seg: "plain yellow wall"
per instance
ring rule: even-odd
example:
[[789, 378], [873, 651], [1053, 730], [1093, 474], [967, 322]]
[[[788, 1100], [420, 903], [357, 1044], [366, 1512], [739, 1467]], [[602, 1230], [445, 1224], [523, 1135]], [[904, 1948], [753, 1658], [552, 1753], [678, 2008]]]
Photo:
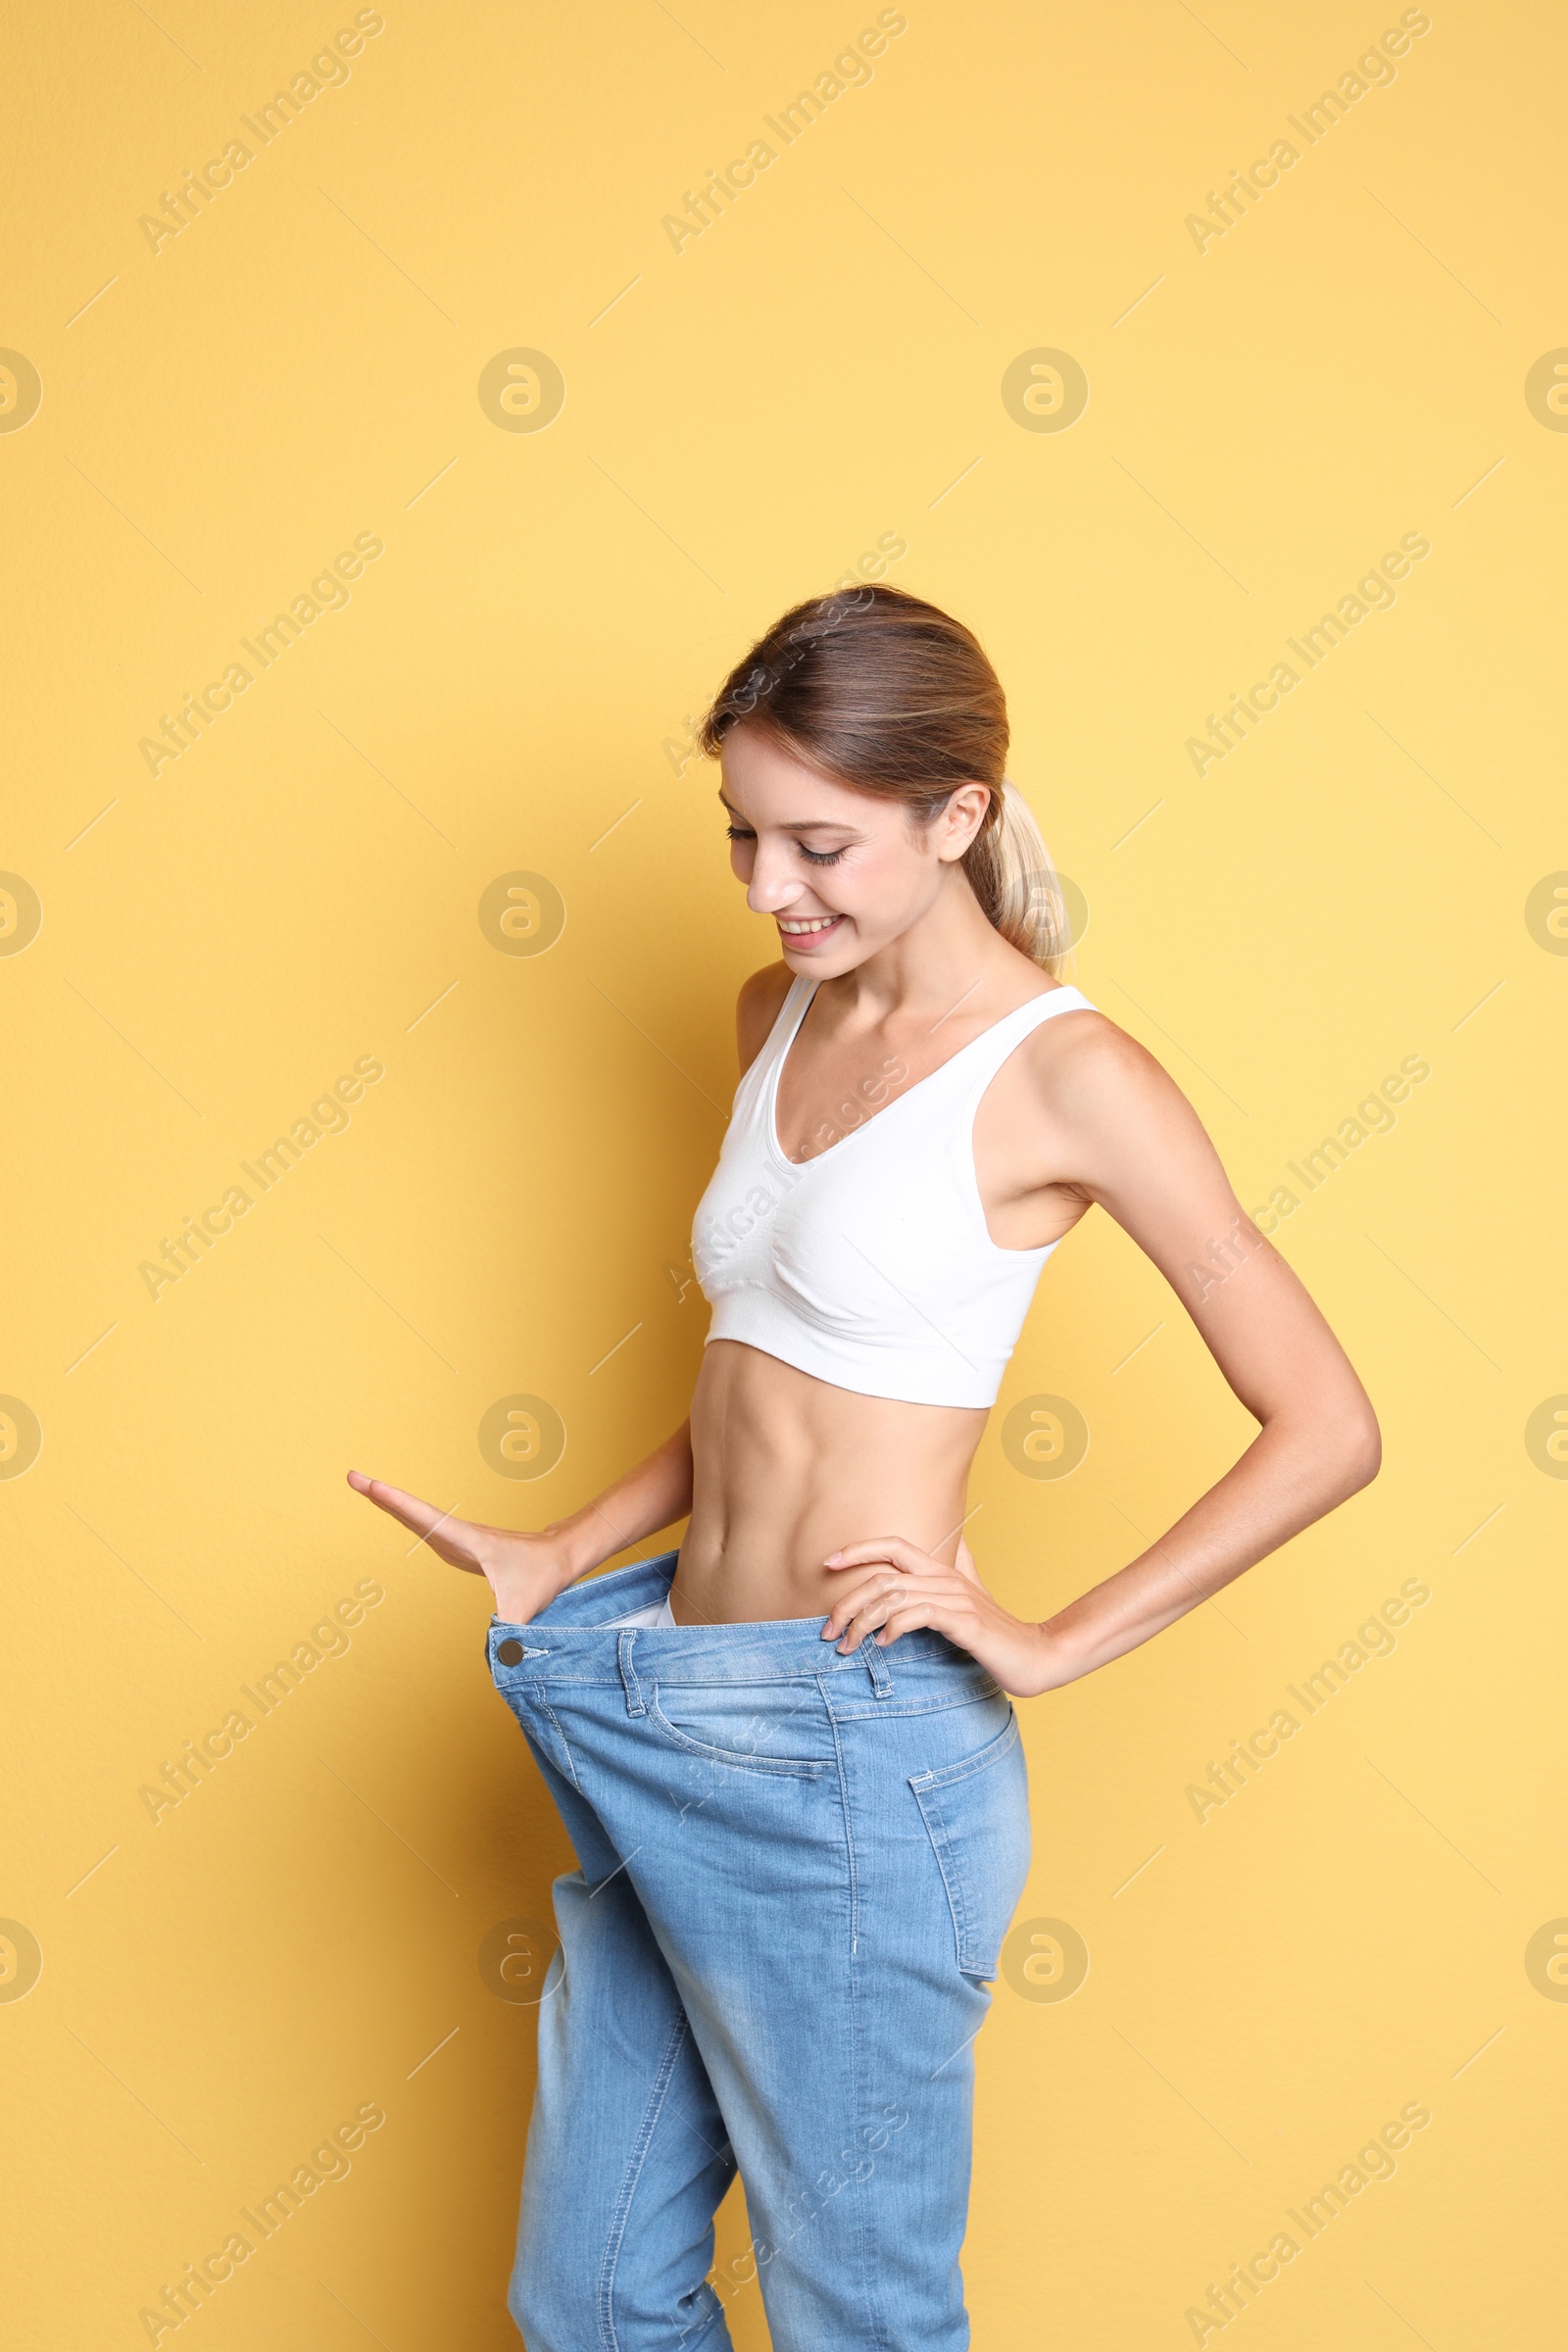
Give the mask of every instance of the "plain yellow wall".
[[[1023, 1712], [1037, 1864], [982, 2044], [969, 2292], [984, 2352], [1247, 2340], [1290, 2351], [1547, 2344], [1565, 2285], [1551, 2243], [1568, 1926], [1559, 1813], [1564, 1476], [1560, 1078], [1568, 854], [1559, 776], [1563, 21], [1542, 4], [1398, 9], [960, 6], [918, 0], [854, 87], [817, 83], [878, 11], [623, 1], [592, 12], [390, 0], [335, 87], [309, 69], [354, 9], [88, 6], [9, 14], [0, 446], [8, 549], [0, 962], [10, 1152], [0, 1418], [11, 1826], [0, 1907], [0, 2034], [16, 2086], [4, 2156], [23, 2346], [99, 2352], [149, 2340], [140, 2312], [363, 2109], [385, 2119], [176, 2332], [209, 2348], [500, 2347], [535, 2012], [501, 1996], [494, 1930], [543, 1915], [566, 1844], [480, 1658], [487, 1598], [371, 1514], [342, 1484], [354, 1463], [468, 1513], [525, 1525], [572, 1508], [681, 1417], [705, 1327], [686, 1239], [732, 1092], [732, 993], [773, 944], [741, 906], [686, 722], [759, 627], [869, 559], [978, 627], [1011, 696], [1015, 772], [1088, 910], [1080, 983], [1174, 1072], [1259, 1210], [1339, 1329], [1382, 1414], [1388, 1461], [1376, 1487], [1145, 1649]], [[1098, 1216], [1052, 1263], [977, 1464], [975, 1550], [1008, 1604], [1041, 1616], [1126, 1561], [1230, 1462], [1250, 1431], [1159, 1277]], [[560, 1415], [565, 1452], [534, 1483], [510, 1466], [480, 1424], [519, 1396]], [[344, 1603], [350, 1642], [265, 1714], [242, 1694]], [[242, 647], [358, 543], [366, 561], [268, 668]], [[1188, 746], [1280, 662], [1299, 680], [1221, 760]], [[778, 152], [702, 233], [664, 222], [759, 137]], [[235, 662], [253, 675], [175, 760], [139, 747]], [[1187, 2315], [1283, 2231], [1298, 2249], [1223, 2328]], [[252, 1200], [176, 1281], [139, 1270], [237, 1184]], [[249, 1730], [177, 1803], [141, 1792], [236, 1708]], [[142, 223], [234, 139], [253, 154], [178, 230]], [[1298, 1720], [1224, 1803], [1190, 1791], [1281, 1709]], [[1283, 139], [1298, 155], [1222, 234], [1208, 202]], [[1341, 606], [1406, 534], [1427, 546], [1382, 610]], [[1406, 1060], [1427, 1068], [1380, 1133], [1343, 1126]], [[1088, 1454], [1054, 1480], [1046, 1396], [1082, 1416]], [[1383, 2180], [1355, 2158], [1406, 2107], [1428, 2115]], [[266, 1192], [241, 1169], [291, 1130], [309, 1147]], [[1287, 642], [1340, 611], [1346, 638], [1311, 667]], [[789, 144], [764, 120], [814, 86], [823, 109]], [[1344, 1157], [1310, 1192], [1290, 1165], [1343, 1132]], [[1287, 2217], [1331, 2181], [1345, 2206], [1313, 2235]], [[291, 85], [299, 108], [267, 145], [244, 124]], [[755, 2287], [733, 2289], [736, 2341], [765, 2342]], [[1325, 89], [1344, 97], [1331, 129], [1292, 129]], [[1394, 1640], [1357, 1630], [1419, 1590]], [[1356, 73], [1387, 24], [1398, 58]]]

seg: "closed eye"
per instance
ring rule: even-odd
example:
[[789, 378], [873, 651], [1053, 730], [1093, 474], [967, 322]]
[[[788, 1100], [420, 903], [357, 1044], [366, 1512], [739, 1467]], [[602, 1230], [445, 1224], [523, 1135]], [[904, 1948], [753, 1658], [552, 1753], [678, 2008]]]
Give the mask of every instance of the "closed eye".
[[[821, 853], [812, 851], [803, 842], [797, 841], [796, 847], [806, 861], [816, 866], [831, 866], [840, 861], [845, 854], [848, 844], [831, 852]], [[731, 823], [726, 828], [727, 838], [731, 841], [755, 841], [757, 837], [753, 830]]]

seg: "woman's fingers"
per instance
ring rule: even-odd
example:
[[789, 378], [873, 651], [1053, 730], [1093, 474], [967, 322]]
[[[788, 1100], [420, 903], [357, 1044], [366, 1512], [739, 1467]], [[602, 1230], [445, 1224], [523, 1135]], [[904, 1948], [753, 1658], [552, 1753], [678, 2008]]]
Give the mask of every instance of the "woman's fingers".
[[839, 1570], [883, 1563], [906, 1573], [942, 1566], [930, 1554], [901, 1536], [875, 1539], [846, 1546], [830, 1556], [823, 1564], [830, 1569]]
[[952, 1579], [952, 1570], [904, 1537], [870, 1539], [841, 1548], [823, 1563], [834, 1572], [871, 1567], [881, 1572], [836, 1599], [823, 1630], [823, 1639], [838, 1641], [842, 1654], [847, 1654], [884, 1620], [897, 1594], [902, 1601], [912, 1597], [922, 1578]]
[[378, 1480], [370, 1479], [358, 1472], [347, 1474], [351, 1487], [417, 1536], [428, 1539], [439, 1530], [443, 1538], [442, 1556], [457, 1565], [477, 1569], [478, 1562], [466, 1539], [472, 1531], [468, 1523], [454, 1519], [450, 1511], [441, 1511], [420, 1498]]
[[445, 1515], [413, 1494], [358, 1472], [350, 1472], [347, 1477], [351, 1487], [416, 1533], [425, 1534]]
[[827, 1616], [825, 1631], [832, 1632], [846, 1627], [862, 1608], [884, 1593], [889, 1593], [898, 1586], [906, 1586], [913, 1580], [899, 1571], [884, 1569], [875, 1575], [837, 1595]]
[[920, 1612], [912, 1622], [931, 1623], [930, 1611], [950, 1608], [955, 1598], [952, 1571], [938, 1571], [934, 1576], [922, 1577], [897, 1573], [877, 1578], [837, 1601], [824, 1628], [823, 1638], [837, 1640], [842, 1654], [848, 1654], [896, 1613]]
[[917, 1630], [934, 1630], [954, 1638], [953, 1630], [947, 1620], [947, 1612], [937, 1605], [927, 1609], [894, 1610], [876, 1635], [877, 1645], [889, 1646], [906, 1633]]

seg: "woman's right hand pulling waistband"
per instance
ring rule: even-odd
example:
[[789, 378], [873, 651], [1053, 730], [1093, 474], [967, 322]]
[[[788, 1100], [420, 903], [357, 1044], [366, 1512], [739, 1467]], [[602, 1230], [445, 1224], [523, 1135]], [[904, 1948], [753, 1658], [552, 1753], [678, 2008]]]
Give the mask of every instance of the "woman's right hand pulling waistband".
[[497, 1617], [506, 1623], [526, 1624], [567, 1586], [658, 1530], [671, 1526], [691, 1509], [692, 1468], [689, 1424], [684, 1423], [653, 1454], [573, 1514], [535, 1532], [516, 1531], [460, 1518], [400, 1489], [353, 1470], [347, 1474], [349, 1486], [421, 1539], [442, 1559], [466, 1573], [483, 1576], [490, 1584]]
[[593, 1561], [578, 1557], [582, 1547], [565, 1529], [548, 1529], [532, 1533], [508, 1530], [456, 1517], [408, 1493], [356, 1471], [347, 1473], [350, 1486], [421, 1539], [440, 1558], [463, 1571], [484, 1577], [491, 1587], [496, 1615], [506, 1623], [526, 1623]]

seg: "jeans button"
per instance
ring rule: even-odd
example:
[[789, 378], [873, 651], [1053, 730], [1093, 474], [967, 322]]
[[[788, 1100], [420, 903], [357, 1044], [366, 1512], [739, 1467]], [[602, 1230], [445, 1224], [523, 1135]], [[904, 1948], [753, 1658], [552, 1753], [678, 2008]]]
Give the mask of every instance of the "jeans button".
[[497, 1657], [501, 1662], [510, 1666], [520, 1664], [524, 1655], [523, 1645], [514, 1639], [509, 1638], [498, 1644]]

